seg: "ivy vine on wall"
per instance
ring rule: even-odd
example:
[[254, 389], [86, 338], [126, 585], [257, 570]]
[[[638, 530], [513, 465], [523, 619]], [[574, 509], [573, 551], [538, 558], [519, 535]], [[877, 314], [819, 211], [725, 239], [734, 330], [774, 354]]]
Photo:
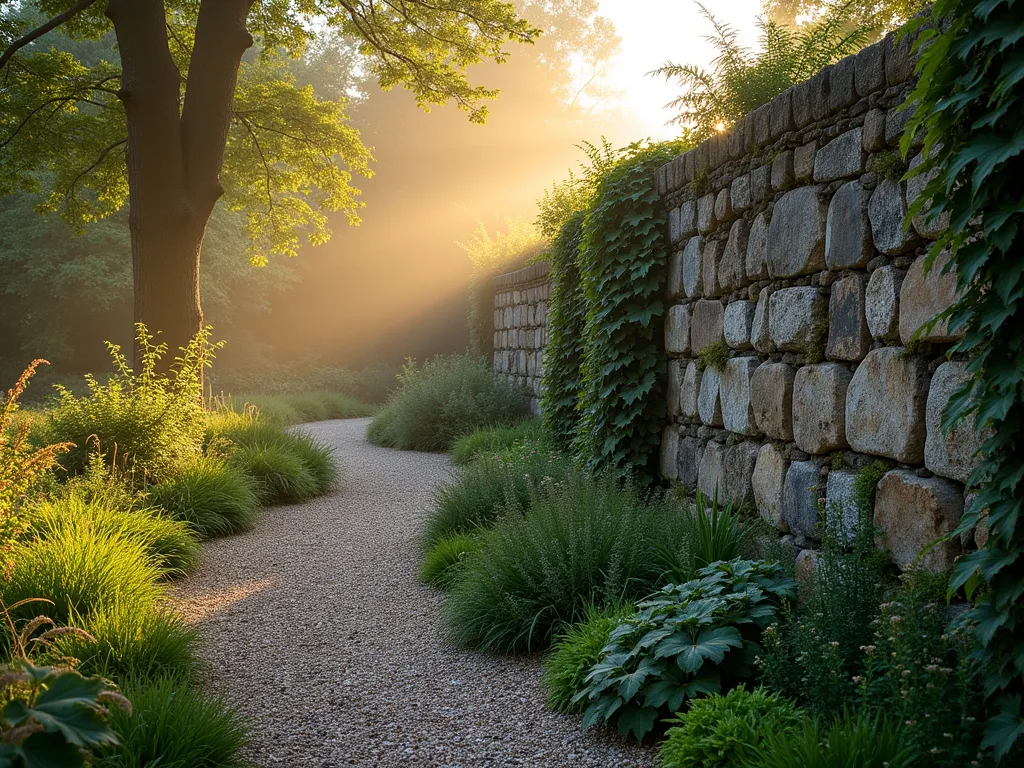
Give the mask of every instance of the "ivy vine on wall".
[[965, 590], [973, 605], [965, 616], [978, 638], [977, 658], [984, 666], [986, 691], [999, 713], [988, 721], [984, 743], [1002, 761], [1013, 764], [1024, 743], [1024, 601], [1024, 438], [1024, 189], [1024, 3], [1019, 0], [935, 0], [930, 28], [918, 21], [920, 82], [909, 100], [918, 102], [902, 144], [906, 155], [915, 136], [923, 133], [925, 161], [919, 170], [929, 181], [909, 213], [950, 216], [950, 227], [929, 253], [930, 261], [947, 248], [953, 254], [947, 269], [955, 269], [961, 299], [941, 316], [966, 334], [953, 351], [970, 353], [972, 382], [952, 398], [942, 420], [946, 429], [972, 412], [985, 434], [981, 463], [970, 482], [978, 491], [954, 537], [983, 523], [990, 531], [984, 547], [958, 560], [949, 588]]

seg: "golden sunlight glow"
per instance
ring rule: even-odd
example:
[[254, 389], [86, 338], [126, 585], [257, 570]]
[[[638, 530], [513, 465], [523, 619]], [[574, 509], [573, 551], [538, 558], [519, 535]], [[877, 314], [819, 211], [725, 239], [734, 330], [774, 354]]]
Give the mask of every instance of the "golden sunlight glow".
[[721, 132], [725, 131], [727, 127], [724, 122], [719, 122], [714, 125], [714, 131]]

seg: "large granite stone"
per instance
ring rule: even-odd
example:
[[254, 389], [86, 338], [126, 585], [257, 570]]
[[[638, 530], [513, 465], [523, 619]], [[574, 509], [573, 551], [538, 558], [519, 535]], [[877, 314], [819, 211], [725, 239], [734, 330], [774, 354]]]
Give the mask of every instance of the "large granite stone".
[[682, 249], [673, 251], [669, 259], [667, 281], [667, 293], [669, 297], [674, 298], [685, 295], [683, 287], [682, 270], [682, 262], [683, 260]]
[[730, 191], [729, 187], [725, 187], [716, 194], [715, 213], [716, 221], [720, 224], [729, 221], [732, 217], [732, 209]]
[[745, 285], [745, 262], [748, 243], [748, 226], [743, 218], [736, 220], [731, 227], [729, 235], [718, 269], [718, 280], [723, 293], [730, 293]]
[[809, 80], [805, 80], [792, 87], [792, 104], [794, 120], [798, 129], [803, 128], [809, 124], [814, 120], [811, 102], [812, 98], [811, 91], [811, 85]]
[[710, 500], [718, 496], [720, 500], [723, 495], [723, 478], [726, 448], [724, 444], [714, 441], [709, 441], [704, 448], [699, 466], [697, 488], [702, 494]]
[[749, 173], [738, 176], [731, 183], [730, 190], [733, 212], [741, 212], [749, 208], [752, 202], [751, 197], [751, 191], [750, 176]]
[[696, 208], [696, 201], [691, 199], [683, 202], [679, 210], [679, 224], [681, 237], [689, 237], [695, 234], [697, 229]]
[[769, 275], [774, 278], [793, 277], [818, 271], [824, 268], [825, 232], [827, 209], [820, 197], [821, 188], [812, 186], [795, 189], [784, 194], [774, 207], [768, 230], [767, 247]]
[[827, 216], [825, 247], [825, 258], [827, 267], [832, 270], [840, 270], [864, 266], [874, 257], [872, 234], [867, 212], [868, 201], [871, 193], [862, 187], [859, 181], [851, 181], [839, 188], [830, 203]]
[[829, 333], [825, 356], [834, 360], [857, 361], [863, 359], [870, 347], [871, 339], [866, 320], [865, 303], [867, 276], [861, 273], [854, 273], [833, 283], [829, 308]]
[[751, 342], [755, 350], [763, 354], [769, 354], [774, 351], [774, 346], [771, 340], [769, 322], [770, 296], [770, 289], [766, 287], [759, 292], [751, 327]]
[[955, 341], [962, 336], [962, 332], [950, 333], [946, 319], [937, 323], [928, 331], [923, 327], [938, 314], [952, 305], [958, 298], [955, 267], [943, 275], [943, 271], [949, 262], [948, 252], [944, 251], [934, 261], [925, 276], [925, 257], [918, 258], [908, 269], [900, 290], [899, 333], [901, 341], [905, 344], [914, 339], [930, 342], [945, 343]]
[[694, 437], [685, 437], [680, 440], [677, 452], [677, 481], [688, 489], [693, 490], [697, 485], [700, 464], [703, 452], [703, 445], [699, 439]]
[[747, 241], [747, 248], [745, 262], [745, 273], [748, 280], [762, 280], [768, 278], [767, 253], [767, 245], [768, 225], [767, 218], [764, 213], [760, 213], [754, 218], [749, 231]]
[[918, 559], [923, 549], [955, 530], [963, 511], [963, 497], [958, 487], [950, 481], [935, 477], [927, 478], [919, 477], [912, 471], [898, 469], [886, 473], [878, 484], [874, 509], [874, 522], [879, 531], [879, 545], [889, 552], [894, 562], [901, 568], [916, 565], [938, 573], [950, 568], [961, 551], [959, 539], [940, 540]]
[[[913, 218], [913, 227], [921, 236], [931, 240], [937, 239], [950, 225], [950, 211], [945, 211], [937, 215], [932, 215], [930, 210], [916, 212]], [[926, 186], [938, 173], [938, 169], [933, 169], [928, 172], [910, 176], [906, 183], [906, 199], [908, 208], [914, 203], [921, 194]], [[909, 169], [912, 174], [924, 161], [923, 155], [919, 153], [910, 161]]]
[[697, 298], [702, 295], [703, 279], [701, 264], [701, 240], [700, 236], [694, 236], [687, 241], [681, 257], [682, 285], [685, 295], [689, 298]]
[[831, 113], [837, 113], [853, 105], [858, 100], [855, 83], [856, 59], [852, 56], [848, 56], [835, 63], [832, 69], [830, 80], [829, 105]]
[[807, 183], [812, 181], [815, 159], [817, 152], [817, 141], [811, 141], [794, 149], [793, 165], [795, 180], [799, 183]]
[[759, 366], [753, 374], [751, 382], [751, 405], [757, 427], [768, 437], [779, 440], [793, 440], [793, 420], [792, 411], [795, 371], [789, 364], [768, 362]]
[[904, 223], [907, 212], [905, 196], [901, 182], [883, 179], [872, 192], [868, 205], [868, 212], [875, 248], [882, 253], [890, 256], [904, 254], [913, 250], [921, 243], [913, 229], [904, 229]]
[[858, 96], [865, 98], [877, 91], [884, 89], [886, 85], [885, 68], [885, 47], [879, 42], [861, 49], [855, 56], [855, 85]]
[[[853, 472], [841, 470], [833, 470], [828, 475], [826, 487], [826, 531], [835, 539], [844, 544], [850, 544], [856, 536], [862, 513], [857, 504], [856, 493], [857, 475]], [[865, 509], [865, 513], [871, 512]]]
[[792, 186], [795, 180], [794, 165], [794, 155], [792, 150], [786, 150], [775, 155], [771, 165], [771, 186], [774, 191], [782, 191]]
[[680, 208], [674, 208], [668, 212], [669, 239], [672, 244], [678, 243], [682, 236], [680, 226]]
[[973, 413], [962, 420], [945, 436], [941, 428], [942, 415], [952, 395], [971, 380], [971, 375], [966, 372], [966, 366], [964, 362], [946, 361], [937, 368], [931, 379], [926, 404], [926, 435], [924, 462], [927, 469], [938, 475], [965, 483], [980, 461], [981, 438], [976, 431], [976, 419]]
[[717, 297], [722, 295], [723, 291], [719, 279], [719, 270], [725, 245], [720, 241], [711, 241], [705, 243], [702, 253], [701, 264], [703, 279], [703, 295], [709, 297]]
[[698, 230], [700, 234], [708, 234], [716, 227], [715, 210], [715, 204], [716, 196], [712, 193], [708, 193], [697, 200], [697, 220]]
[[925, 409], [929, 380], [927, 363], [923, 358], [907, 356], [903, 348], [888, 347], [872, 350], [858, 367], [849, 385], [846, 403], [846, 431], [849, 444], [855, 451], [888, 457], [907, 464], [921, 464], [924, 457], [925, 427]]
[[743, 350], [751, 348], [751, 329], [755, 308], [754, 302], [747, 300], [732, 301], [726, 306], [724, 314], [724, 335], [726, 343], [733, 349]]
[[769, 113], [770, 135], [772, 140], [776, 139], [787, 133], [793, 131], [796, 127], [793, 116], [792, 101], [793, 88], [790, 88], [777, 96], [769, 104]]
[[724, 321], [724, 307], [719, 301], [701, 299], [694, 303], [690, 328], [691, 348], [694, 355], [698, 355], [706, 348], [715, 344], [724, 343], [723, 325]]
[[846, 366], [838, 363], [825, 363], [816, 365], [805, 365], [797, 370], [793, 387], [793, 430], [794, 438], [800, 450], [813, 454], [822, 454], [844, 448], [848, 445], [845, 430], [845, 409], [847, 390], [853, 375]]
[[750, 173], [751, 183], [751, 199], [753, 204], [758, 203], [765, 199], [768, 194], [770, 187], [770, 166], [766, 165], [752, 169]]
[[690, 351], [691, 305], [687, 304], [679, 304], [669, 308], [665, 322], [665, 348], [667, 353], [671, 355], [686, 356]]
[[723, 426], [720, 393], [722, 374], [718, 369], [708, 367], [704, 370], [701, 379], [697, 402], [698, 414], [702, 423], [706, 425], [719, 427]]
[[739, 442], [727, 448], [724, 458], [723, 470], [724, 470], [722, 489], [720, 491], [720, 501], [726, 504], [731, 504], [734, 508], [747, 507], [754, 505], [754, 500], [751, 481], [760, 446], [754, 442]]
[[819, 514], [817, 500], [819, 496], [820, 474], [817, 465], [810, 461], [794, 461], [789, 464], [783, 488], [783, 518], [793, 532], [809, 538], [816, 538], [816, 527], [819, 520]]
[[788, 463], [780, 447], [772, 443], [765, 443], [759, 450], [752, 477], [752, 488], [755, 504], [762, 518], [770, 525], [783, 532], [789, 531], [783, 516], [783, 491]]
[[862, 136], [863, 142], [863, 147], [866, 152], [873, 153], [881, 152], [887, 148], [885, 133], [886, 111], [876, 108], [868, 111], [865, 117]]
[[676, 480], [678, 471], [677, 464], [677, 460], [679, 441], [679, 432], [678, 427], [672, 426], [668, 426], [663, 429], [662, 435], [660, 455], [660, 469], [662, 477], [669, 481]]
[[680, 409], [681, 415], [688, 419], [695, 419], [699, 416], [698, 405], [698, 399], [703, 373], [696, 362], [692, 360], [687, 363], [683, 374], [680, 392]]
[[899, 300], [901, 288], [906, 273], [901, 269], [891, 266], [885, 266], [872, 271], [865, 293], [865, 312], [867, 325], [873, 339], [891, 342], [899, 338]]
[[865, 155], [862, 149], [862, 129], [858, 127], [836, 137], [817, 152], [814, 169], [814, 182], [828, 182], [847, 177], [857, 176], [864, 171]]
[[769, 331], [774, 346], [780, 350], [806, 353], [817, 343], [824, 340], [824, 336], [820, 333], [821, 325], [827, 321], [827, 303], [816, 287], [808, 286], [781, 289], [770, 294]]
[[750, 436], [759, 436], [761, 431], [756, 424], [751, 403], [751, 379], [760, 362], [757, 357], [737, 357], [728, 360], [723, 373], [720, 388], [720, 396], [723, 424], [724, 428], [732, 432]]
[[686, 361], [676, 360], [670, 360], [668, 365], [667, 402], [667, 409], [668, 415], [671, 420], [675, 420], [680, 414], [680, 403], [682, 382]]

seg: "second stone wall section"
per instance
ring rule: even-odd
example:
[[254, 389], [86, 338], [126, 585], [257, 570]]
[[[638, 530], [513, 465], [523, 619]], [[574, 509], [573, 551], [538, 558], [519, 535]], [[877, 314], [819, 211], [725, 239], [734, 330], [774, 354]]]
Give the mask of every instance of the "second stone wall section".
[[540, 263], [494, 278], [494, 351], [493, 368], [498, 375], [527, 387], [531, 393], [531, 412], [540, 414], [540, 398], [544, 364], [544, 348], [547, 342], [547, 307], [550, 296], [549, 263]]

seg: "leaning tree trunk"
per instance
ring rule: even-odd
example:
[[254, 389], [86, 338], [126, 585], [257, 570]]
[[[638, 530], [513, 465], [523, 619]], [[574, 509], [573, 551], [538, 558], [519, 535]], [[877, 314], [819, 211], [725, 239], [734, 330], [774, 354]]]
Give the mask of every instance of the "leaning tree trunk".
[[106, 12], [114, 25], [123, 69], [120, 95], [127, 117], [127, 169], [133, 261], [135, 322], [143, 324], [171, 349], [164, 365], [203, 327], [199, 285], [199, 266], [206, 225], [217, 201], [223, 192], [220, 176], [239, 64], [243, 53], [253, 42], [244, 23], [254, 0], [205, 0], [200, 7], [192, 58], [182, 100], [181, 75], [169, 52], [163, 0], [109, 0]]

